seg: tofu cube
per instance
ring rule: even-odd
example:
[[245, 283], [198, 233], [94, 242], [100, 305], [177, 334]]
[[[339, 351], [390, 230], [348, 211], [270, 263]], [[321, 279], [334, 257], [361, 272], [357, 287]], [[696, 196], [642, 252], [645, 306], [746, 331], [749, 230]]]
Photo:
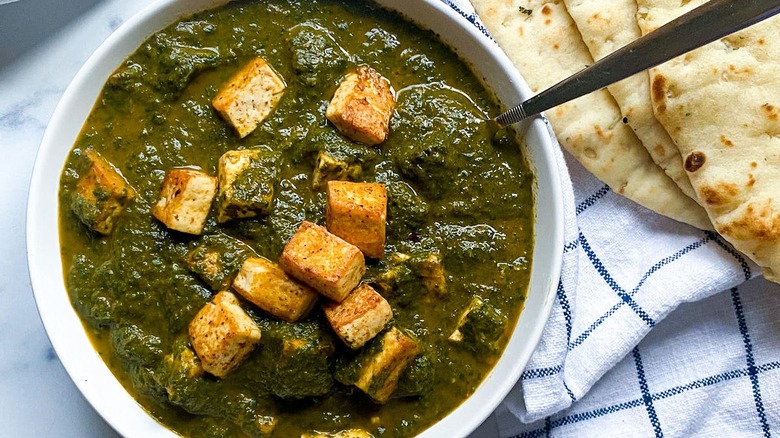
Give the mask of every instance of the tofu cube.
[[288, 322], [295, 322], [306, 316], [311, 310], [319, 297], [318, 293], [310, 287], [291, 278], [275, 263], [261, 257], [250, 257], [244, 262], [233, 283], [233, 288], [246, 299], [273, 316]]
[[478, 297], [473, 297], [459, 318], [456, 328], [449, 337], [449, 341], [480, 354], [497, 352], [500, 345], [499, 341], [504, 332], [507, 322], [505, 316], [497, 311], [494, 307]]
[[414, 358], [401, 375], [397, 386], [391, 397], [393, 399], [397, 398], [414, 397], [430, 393], [434, 386], [435, 380], [435, 367], [431, 358], [425, 354], [421, 354]]
[[335, 344], [332, 335], [325, 325], [316, 320], [296, 323], [277, 322], [269, 325], [264, 331], [263, 346], [259, 353], [259, 361], [266, 364], [266, 389], [276, 396], [287, 399], [321, 396], [329, 392], [333, 384], [333, 378], [331, 370], [331, 358], [335, 351]]
[[168, 369], [169, 372], [176, 372], [187, 378], [191, 379], [199, 377], [204, 373], [199, 359], [196, 354], [189, 348], [183, 348], [179, 351], [170, 353], [164, 357], [164, 364]]
[[165, 389], [170, 401], [175, 402], [188, 394], [187, 387], [191, 384], [193, 380], [202, 376], [204, 371], [200, 361], [196, 354], [190, 346], [189, 340], [186, 338], [177, 338], [173, 343], [171, 351], [165, 355], [156, 375], [156, 379]]
[[404, 306], [414, 303], [432, 303], [447, 296], [447, 276], [442, 263], [441, 253], [437, 250], [420, 248], [408, 253], [402, 253], [396, 252], [388, 254], [382, 265], [387, 267], [381, 271], [374, 271], [372, 277], [365, 279], [385, 296], [390, 295], [394, 297], [394, 304]]
[[326, 228], [304, 220], [300, 227], [283, 249], [279, 262], [281, 266], [288, 274], [312, 287], [320, 293], [334, 301], [339, 302], [343, 301], [347, 296], [358, 284], [366, 271], [365, 260], [363, 254], [359, 248], [328, 232]]
[[216, 291], [225, 290], [229, 288], [244, 261], [247, 258], [255, 255], [254, 251], [246, 243], [225, 234], [219, 233], [204, 236], [196, 241], [194, 246], [187, 254], [184, 260], [189, 270], [195, 274], [208, 285], [211, 290]]
[[185, 261], [190, 271], [197, 274], [212, 290], [221, 290], [227, 288], [230, 284], [226, 280], [223, 275], [225, 271], [220, 260], [220, 253], [213, 251], [209, 251], [200, 247], [189, 252]]
[[336, 378], [342, 383], [355, 386], [363, 391], [375, 401], [381, 404], [388, 400], [397, 387], [400, 377], [417, 355], [421, 353], [421, 348], [415, 340], [396, 327], [392, 327], [381, 336], [369, 344], [365, 350], [350, 362], [336, 370]]
[[229, 151], [222, 155], [218, 162], [219, 191], [218, 196], [218, 212], [217, 219], [220, 224], [233, 219], [248, 218], [270, 213], [273, 204], [274, 188], [279, 178], [281, 159], [281, 154], [266, 147]]
[[92, 230], [104, 235], [111, 234], [115, 225], [115, 220], [137, 195], [135, 191], [116, 168], [95, 151], [87, 148], [83, 155], [85, 159], [85, 170], [81, 172], [71, 202], [71, 209], [78, 216], [80, 220]]
[[383, 258], [386, 234], [387, 202], [387, 194], [384, 184], [376, 183], [360, 183], [344, 181], [329, 181], [327, 185], [326, 220], [328, 231], [356, 246], [368, 257], [375, 258]]
[[200, 170], [188, 168], [174, 168], [167, 173], [162, 186], [160, 198], [153, 208], [151, 214], [170, 229], [177, 231], [195, 235], [201, 234], [217, 190], [217, 179]]
[[326, 118], [332, 122], [342, 134], [354, 141], [368, 145], [375, 145], [384, 142], [389, 132], [389, 122], [395, 107], [395, 97], [389, 81], [383, 77], [375, 70], [367, 66], [361, 66], [354, 72], [347, 75], [339, 85], [326, 111]]
[[238, 298], [230, 292], [223, 291], [218, 294], [198, 312], [189, 325], [189, 335], [191, 344], [200, 360], [204, 370], [217, 377], [223, 377], [238, 366], [251, 352], [259, 342], [261, 337], [261, 332], [259, 328], [249, 315], [241, 308]]
[[337, 335], [352, 349], [358, 349], [384, 329], [385, 325], [392, 319], [393, 315], [392, 309], [389, 303], [369, 285], [364, 283], [353, 290], [343, 302], [339, 303], [331, 301], [322, 305], [326, 318]]
[[263, 59], [258, 57], [251, 60], [236, 73], [219, 91], [212, 101], [212, 105], [225, 120], [234, 127], [240, 137], [244, 138], [256, 129], [259, 124], [270, 114], [282, 97], [286, 88], [285, 80]]
[[333, 180], [353, 180], [359, 178], [362, 173], [362, 168], [360, 163], [350, 163], [336, 158], [324, 151], [320, 151], [317, 156], [316, 162], [312, 177], [312, 187], [317, 190], [326, 185], [327, 182]]

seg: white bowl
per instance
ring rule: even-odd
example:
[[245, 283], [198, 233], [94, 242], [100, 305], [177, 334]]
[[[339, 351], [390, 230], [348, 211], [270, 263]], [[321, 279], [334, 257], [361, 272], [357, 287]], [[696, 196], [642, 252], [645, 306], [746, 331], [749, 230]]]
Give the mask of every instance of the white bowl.
[[[66, 292], [59, 246], [58, 213], [58, 191], [60, 176], [69, 152], [106, 79], [148, 36], [184, 16], [223, 4], [226, 0], [162, 0], [145, 9], [125, 23], [104, 42], [79, 71], [59, 102], [43, 138], [32, 175], [27, 216], [27, 246], [29, 270], [35, 297], [41, 319], [61, 362], [81, 392], [103, 418], [122, 435], [133, 437], [175, 436], [154, 419], [128, 394], [93, 348]], [[526, 153], [536, 178], [535, 244], [530, 287], [523, 312], [500, 360], [472, 396], [446, 417], [421, 434], [426, 437], [455, 437], [468, 435], [486, 419], [516, 383], [540, 338], [554, 299], [560, 271], [563, 243], [563, 212], [560, 182], [548, 132], [542, 120], [537, 118], [520, 125], [519, 130], [525, 139]], [[513, 104], [531, 96], [531, 92], [503, 52], [473, 24], [440, 0], [379, 0], [380, 4], [396, 10], [420, 25], [433, 31], [458, 52], [503, 103]]]

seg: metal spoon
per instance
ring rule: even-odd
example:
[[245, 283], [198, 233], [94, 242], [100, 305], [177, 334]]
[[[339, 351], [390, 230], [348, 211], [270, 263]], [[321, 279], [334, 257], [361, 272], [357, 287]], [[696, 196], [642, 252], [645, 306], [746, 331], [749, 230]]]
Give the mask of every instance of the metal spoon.
[[650, 33], [634, 41], [566, 79], [510, 109], [493, 119], [501, 126], [507, 126], [569, 101], [597, 90], [680, 55], [768, 18], [780, 12], [780, 0], [711, 0]]

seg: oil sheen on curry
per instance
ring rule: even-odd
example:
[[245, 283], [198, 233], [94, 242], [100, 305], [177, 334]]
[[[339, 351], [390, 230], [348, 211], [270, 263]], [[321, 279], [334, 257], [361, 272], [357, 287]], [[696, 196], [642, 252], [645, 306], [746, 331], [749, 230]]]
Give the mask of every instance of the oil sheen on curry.
[[514, 133], [484, 122], [499, 110], [491, 94], [450, 49], [433, 35], [374, 5], [358, 2], [270, 0], [261, 2], [240, 1], [182, 19], [148, 38], [109, 78], [67, 161], [61, 179], [60, 208], [61, 245], [68, 293], [101, 356], [140, 404], [164, 425], [184, 436], [234, 437], [364, 436], [403, 437], [418, 434], [453, 410], [478, 387], [500, 356], [522, 308], [531, 270], [534, 180]]

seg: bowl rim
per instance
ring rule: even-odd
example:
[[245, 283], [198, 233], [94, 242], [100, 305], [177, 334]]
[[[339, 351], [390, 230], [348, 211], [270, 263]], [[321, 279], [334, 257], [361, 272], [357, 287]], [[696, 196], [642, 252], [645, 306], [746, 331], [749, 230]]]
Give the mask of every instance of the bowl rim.
[[[48, 337], [66, 371], [81, 393], [104, 420], [122, 436], [168, 437], [177, 435], [150, 415], [125, 389], [93, 347], [67, 293], [59, 250], [58, 203], [58, 185], [65, 160], [109, 75], [149, 36], [177, 19], [202, 10], [221, 6], [231, 0], [157, 0], [143, 8], [112, 33], [85, 62], [66, 89], [55, 109], [42, 138], [31, 176], [26, 219], [26, 249], [29, 274], [38, 313]], [[423, 437], [468, 435], [489, 416], [517, 382], [541, 337], [555, 298], [563, 256], [563, 198], [558, 168], [549, 131], [542, 117], [536, 117], [519, 125], [519, 130], [524, 136], [527, 150], [532, 148], [530, 161], [535, 181], [535, 239], [528, 296], [513, 334], [501, 358], [472, 395], [447, 416], [419, 434]], [[471, 49], [483, 51], [471, 62], [472, 68], [482, 62], [493, 62], [511, 80], [491, 88], [496, 95], [516, 95], [524, 99], [533, 95], [508, 58], [480, 28], [454, 8], [450, 0], [377, 0], [381, 4], [395, 10], [422, 27], [431, 29], [463, 58], [466, 54], [458, 50], [453, 40], [466, 41]], [[429, 26], [412, 17], [421, 13], [432, 14], [447, 26]], [[525, 332], [522, 343], [514, 342], [522, 322]], [[545, 227], [544, 248], [540, 247], [540, 227]], [[542, 207], [547, 211], [544, 222], [538, 221]], [[540, 203], [539, 189], [544, 191], [544, 204]], [[536, 313], [526, 316], [530, 308]], [[479, 400], [473, 394], [483, 394]], [[546, 266], [538, 266], [543, 259]]]

